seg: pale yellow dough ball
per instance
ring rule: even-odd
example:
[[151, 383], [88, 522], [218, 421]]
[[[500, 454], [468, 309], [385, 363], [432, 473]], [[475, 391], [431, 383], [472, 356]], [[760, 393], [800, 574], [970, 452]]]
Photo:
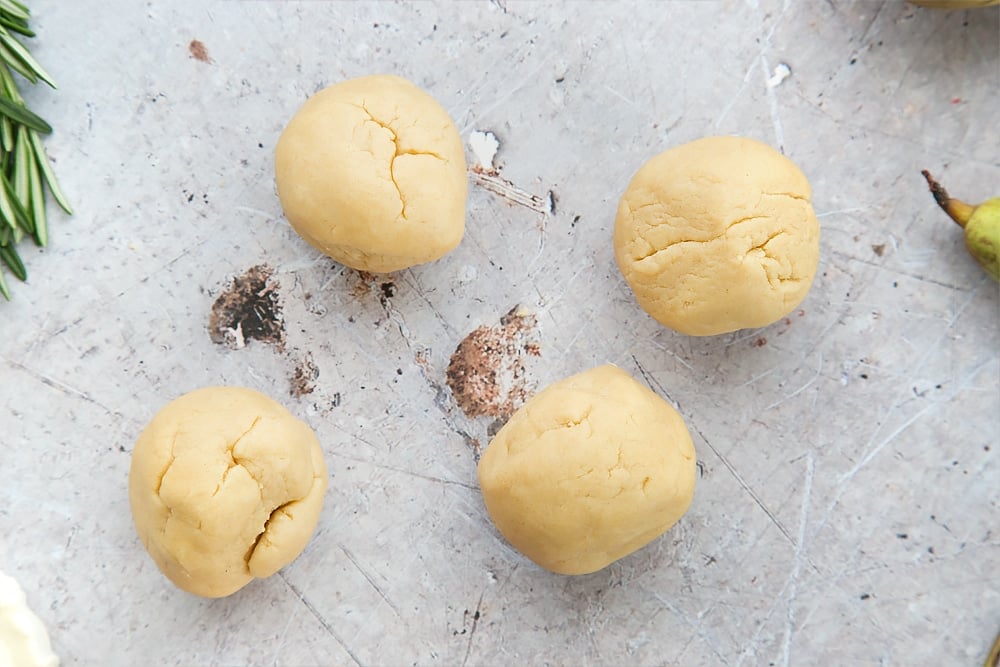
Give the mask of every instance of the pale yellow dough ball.
[[445, 110], [433, 97], [407, 80], [393, 75], [374, 75], [342, 81], [313, 95], [295, 114], [279, 138], [275, 153], [276, 186], [283, 210], [292, 227], [314, 247], [347, 266], [370, 272], [390, 272], [439, 259], [459, 245], [464, 233], [467, 180], [464, 150], [458, 131]]
[[161, 409], [142, 432], [133, 449], [129, 481], [129, 495], [134, 523], [140, 538], [159, 569], [180, 589], [206, 597], [222, 597], [234, 593], [255, 578], [270, 576], [299, 556], [316, 528], [327, 484], [327, 471], [318, 440], [312, 430], [275, 401], [256, 391], [237, 387], [207, 387], [182, 395]]
[[642, 308], [663, 325], [685, 334], [701, 336], [766, 326], [782, 318], [799, 306], [810, 289], [818, 266], [820, 228], [810, 201], [811, 189], [807, 179], [792, 161], [762, 142], [734, 136], [706, 137], [671, 149], [649, 160], [634, 176], [620, 201], [615, 222], [614, 243], [617, 264]]
[[552, 384], [528, 401], [494, 437], [479, 462], [478, 475], [487, 511], [501, 534], [518, 550], [542, 568], [564, 574], [592, 573], [641, 548], [671, 528], [689, 508], [695, 487], [696, 458], [692, 440], [681, 416], [665, 401], [616, 366], [603, 365]]

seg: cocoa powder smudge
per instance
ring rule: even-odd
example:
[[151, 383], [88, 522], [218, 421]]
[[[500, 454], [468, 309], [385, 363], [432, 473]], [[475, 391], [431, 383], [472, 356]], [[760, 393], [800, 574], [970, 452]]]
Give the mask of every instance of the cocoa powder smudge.
[[534, 315], [515, 307], [502, 317], [498, 326], [480, 326], [467, 335], [459, 344], [451, 357], [446, 374], [447, 383], [457, 404], [469, 418], [488, 416], [506, 420], [528, 399], [529, 391], [525, 362], [527, 357], [541, 355], [536, 329], [537, 321]]
[[274, 269], [266, 265], [258, 265], [250, 268], [242, 275], [232, 277], [213, 304], [209, 318], [209, 334], [212, 341], [234, 349], [242, 349], [251, 339], [275, 346], [280, 351], [284, 351], [285, 331], [280, 298], [278, 291], [279, 284], [271, 278]]

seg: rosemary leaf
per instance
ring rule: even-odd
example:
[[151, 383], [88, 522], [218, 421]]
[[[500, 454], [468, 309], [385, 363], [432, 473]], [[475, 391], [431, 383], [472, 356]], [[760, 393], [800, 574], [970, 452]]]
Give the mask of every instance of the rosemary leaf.
[[18, 227], [28, 234], [34, 235], [35, 229], [33, 222], [21, 202], [18, 198], [11, 182], [4, 174], [0, 173], [0, 181], [2, 181], [2, 188], [7, 198], [7, 202], [11, 209]]
[[35, 114], [22, 104], [14, 103], [0, 95], [0, 113], [14, 121], [31, 129], [44, 134], [49, 134], [52, 130], [51, 126], [43, 119]]
[[0, 39], [0, 58], [4, 63], [27, 79], [32, 83], [37, 83], [37, 77], [4, 43]]
[[35, 227], [35, 239], [39, 246], [44, 247], [47, 245], [47, 223], [44, 194], [42, 186], [42, 178], [39, 172], [37, 162], [32, 161], [32, 167], [29, 171], [30, 201], [31, 214]]
[[11, 301], [11, 294], [8, 286], [4, 278], [2, 269], [0, 272], [0, 294], [2, 294], [7, 301]]
[[14, 147], [13, 130], [13, 125], [9, 118], [5, 116], [0, 116], [0, 144], [5, 152], [9, 153], [13, 152]]
[[18, 20], [5, 14], [0, 13], [0, 24], [26, 37], [34, 37], [35, 33], [27, 26], [26, 22]]
[[42, 118], [29, 109], [19, 90], [15, 72], [32, 84], [41, 81], [55, 89], [54, 80], [20, 40], [36, 34], [29, 28], [30, 11], [22, 0], [0, 0], [0, 295], [9, 300], [12, 296], [4, 274], [8, 270], [21, 281], [27, 280], [27, 272], [16, 247], [29, 234], [40, 247], [48, 244], [46, 188], [58, 205], [71, 215], [72, 210], [57, 181], [40, 136], [51, 133], [53, 128]]
[[26, 269], [14, 246], [11, 245], [0, 246], [0, 259], [7, 265], [17, 278], [23, 281], [27, 279], [27, 274]]
[[30, 193], [29, 176], [29, 171], [34, 169], [33, 158], [34, 157], [29, 144], [30, 140], [27, 134], [28, 130], [24, 126], [20, 126], [17, 132], [16, 143], [14, 151], [13, 183], [15, 195], [24, 208], [28, 207]]
[[17, 229], [17, 222], [16, 217], [5, 188], [0, 187], [0, 216], [6, 224], [11, 230]]
[[37, 160], [38, 166], [51, 193], [58, 204], [67, 214], [72, 215], [73, 212], [67, 200], [61, 190], [39, 136], [35, 131], [29, 131], [32, 147]]
[[0, 0], [0, 10], [10, 15], [14, 18], [27, 22], [30, 17], [30, 13], [26, 5], [16, 0]]
[[0, 41], [14, 53], [21, 62], [34, 76], [48, 84], [53, 88], [57, 86], [45, 69], [31, 56], [30, 52], [13, 37], [9, 33], [6, 29], [0, 26]]
[[23, 104], [24, 101], [19, 92], [15, 81], [6, 63], [0, 60], [0, 94], [4, 95], [14, 102]]

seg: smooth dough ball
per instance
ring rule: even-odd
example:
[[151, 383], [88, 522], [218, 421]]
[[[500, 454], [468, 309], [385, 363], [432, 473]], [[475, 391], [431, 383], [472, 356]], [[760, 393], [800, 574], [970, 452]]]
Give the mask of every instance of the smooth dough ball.
[[495, 436], [479, 461], [478, 474], [486, 508], [497, 528], [515, 548], [543, 568], [562, 574], [584, 574], [594, 572], [646, 545], [673, 526], [687, 510], [692, 500], [696, 474], [696, 453], [683, 419], [669, 404], [616, 366], [604, 365], [552, 384], [528, 401]]
[[275, 153], [276, 186], [283, 210], [292, 227], [314, 247], [347, 266], [370, 272], [390, 272], [439, 259], [457, 246], [464, 235], [467, 180], [464, 149], [457, 129], [445, 110], [434, 98], [407, 80], [392, 75], [376, 75], [346, 80], [314, 94], [296, 113], [280, 136]]
[[327, 471], [318, 440], [312, 430], [275, 401], [257, 391], [235, 387], [206, 387], [184, 395], [167, 404], [144, 429], [133, 448], [129, 481], [129, 496], [135, 526], [143, 543], [160, 570], [181, 589], [207, 598], [230, 595], [257, 577], [268, 577], [299, 556], [316, 528], [327, 483]]
[[762, 142], [734, 136], [719, 136], [700, 139], [671, 149], [649, 160], [634, 176], [620, 201], [615, 223], [614, 244], [617, 263], [642, 308], [663, 325], [685, 334], [700, 336], [766, 326], [786, 316], [804, 300], [815, 276], [819, 254], [819, 225], [810, 201], [811, 189], [806, 178], [793, 162]]

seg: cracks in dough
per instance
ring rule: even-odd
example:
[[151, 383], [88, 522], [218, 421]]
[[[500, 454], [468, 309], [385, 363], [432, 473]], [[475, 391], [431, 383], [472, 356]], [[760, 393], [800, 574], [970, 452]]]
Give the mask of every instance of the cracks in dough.
[[302, 499], [293, 499], [281, 504], [272, 510], [265, 521], [262, 530], [255, 538], [244, 557], [244, 561], [249, 571], [249, 565], [258, 547], [267, 535], [269, 526], [272, 520], [276, 515], [281, 514], [288, 515], [290, 519], [292, 517], [285, 509], [290, 505]]
[[762, 196], [779, 197], [787, 198], [812, 204], [810, 198], [806, 196], [789, 192], [761, 192]]
[[[634, 262], [639, 263], [651, 257], [654, 257], [675, 247], [691, 243], [699, 244], [712, 243], [727, 237], [731, 229], [737, 225], [747, 222], [760, 219], [764, 219], [768, 216], [756, 215], [742, 217], [730, 222], [722, 232], [713, 237], [701, 240], [693, 239], [682, 239], [669, 244], [660, 249], [656, 249], [654, 244], [650, 243], [646, 237], [641, 233], [637, 233], [638, 238], [650, 246], [651, 251], [642, 256], [635, 258]], [[653, 225], [645, 224], [646, 230], [651, 229]]]
[[572, 428], [580, 425], [588, 421], [593, 409], [592, 407], [588, 407], [581, 416], [575, 419], [569, 418], [559, 424], [564, 428]]
[[164, 478], [169, 471], [176, 459], [174, 451], [175, 444], [179, 434], [175, 431], [171, 439], [169, 450], [169, 460], [160, 473], [155, 484], [154, 493], [158, 499], [162, 500], [160, 492]]
[[358, 104], [350, 104], [362, 111], [367, 117], [369, 121], [388, 132], [394, 147], [394, 154], [390, 159], [388, 168], [389, 178], [396, 190], [401, 204], [400, 218], [407, 220], [406, 211], [407, 203], [405, 195], [396, 178], [395, 169], [396, 158], [405, 155], [422, 155], [429, 156], [441, 161], [445, 161], [444, 157], [438, 153], [432, 151], [408, 150], [401, 150], [398, 135], [392, 124], [398, 120], [398, 115], [386, 122], [379, 120], [368, 108], [364, 100]]
[[[236, 447], [257, 425], [260, 421], [262, 417], [256, 416], [250, 426], [231, 443], [227, 444], [227, 450], [230, 460], [228, 467], [223, 473], [222, 478], [211, 495], [211, 497], [215, 497], [221, 488], [224, 486], [229, 474], [233, 468], [241, 465], [239, 459], [233, 454]], [[263, 490], [260, 481], [255, 479], [261, 488], [261, 494]]]

